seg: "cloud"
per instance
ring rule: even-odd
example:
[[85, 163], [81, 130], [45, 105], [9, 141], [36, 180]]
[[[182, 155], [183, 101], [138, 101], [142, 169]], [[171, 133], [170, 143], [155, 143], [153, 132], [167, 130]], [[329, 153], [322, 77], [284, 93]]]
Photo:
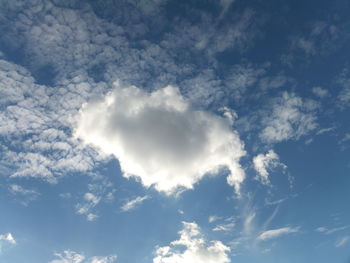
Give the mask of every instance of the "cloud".
[[98, 156], [93, 150], [82, 147], [79, 143], [70, 136], [70, 116], [76, 114], [82, 103], [91, 96], [93, 97], [100, 92], [98, 86], [90, 90], [91, 85], [78, 78], [76, 84], [71, 84], [66, 87], [57, 87], [53, 90], [43, 85], [37, 85], [27, 69], [0, 59], [0, 105], [2, 109], [0, 113], [0, 131], [1, 145], [7, 145], [0, 148], [2, 163], [8, 164], [9, 170], [6, 176], [17, 177], [31, 177], [40, 178], [52, 183], [57, 182], [58, 177], [74, 172], [85, 172], [90, 170], [104, 158]]
[[0, 234], [0, 257], [3, 249], [3, 247], [7, 248], [5, 247], [16, 245], [17, 242], [16, 241], [11, 233], [6, 233], [8, 234]]
[[300, 34], [296, 35], [290, 37], [290, 50], [300, 52], [303, 57], [311, 57], [317, 55], [322, 55], [329, 54], [329, 52], [334, 50], [342, 45], [343, 40], [338, 37], [343, 33], [345, 39], [347, 38], [342, 30], [343, 25], [337, 22], [338, 25], [336, 25], [330, 21], [319, 21], [321, 20], [309, 23], [307, 30], [304, 34]]
[[221, 6], [222, 10], [220, 14], [219, 19], [221, 19], [226, 13], [235, 0], [220, 0], [219, 2]]
[[211, 230], [215, 231], [222, 231], [224, 232], [231, 231], [235, 225], [235, 223], [228, 223], [224, 224], [220, 224], [216, 226]]
[[124, 177], [137, 177], [145, 187], [155, 186], [156, 190], [171, 194], [180, 188], [192, 189], [194, 184], [200, 180], [207, 173], [217, 174], [225, 166], [230, 172], [227, 179], [228, 183], [234, 187], [238, 193], [244, 178], [244, 172], [239, 163], [239, 159], [246, 154], [237, 133], [231, 129], [229, 120], [214, 115], [208, 112], [193, 109], [189, 103], [181, 95], [177, 88], [169, 86], [150, 93], [133, 86], [123, 88], [116, 85], [116, 89], [109, 93], [104, 99], [86, 104], [81, 109], [77, 121], [75, 135], [87, 143], [95, 146], [107, 154], [113, 154], [119, 161]]
[[266, 113], [262, 121], [263, 129], [260, 134], [261, 139], [269, 143], [274, 143], [292, 139], [297, 139], [313, 130], [317, 127], [315, 111], [318, 106], [313, 100], [304, 100], [292, 93], [284, 92], [281, 97], [280, 97], [274, 101], [271, 111]]
[[282, 228], [270, 230], [265, 231], [258, 236], [257, 239], [263, 241], [280, 237], [280, 236], [289, 234], [299, 232], [299, 227], [292, 228], [290, 227], [286, 227]]
[[[225, 84], [227, 85], [227, 89], [232, 93], [231, 96], [233, 96], [235, 100], [239, 101], [247, 95], [247, 91], [258, 82], [260, 78], [266, 74], [267, 65], [256, 66], [252, 64], [248, 63], [244, 63], [242, 64], [234, 65], [231, 69], [229, 73], [227, 74]], [[261, 82], [264, 78], [259, 81]]]
[[208, 222], [211, 223], [212, 223], [220, 219], [222, 217], [214, 216], [216, 215], [212, 216], [209, 216], [208, 218]]
[[121, 208], [121, 210], [125, 212], [126, 211], [128, 211], [134, 209], [138, 206], [142, 204], [145, 200], [149, 199], [149, 196], [145, 195], [147, 196], [140, 197], [142, 196], [136, 197], [136, 198], [125, 203]]
[[286, 166], [279, 162], [279, 157], [273, 150], [269, 150], [264, 156], [264, 154], [260, 154], [256, 156], [253, 158], [253, 162], [254, 168], [259, 175], [259, 179], [263, 184], [268, 185], [270, 184], [268, 168], [269, 169], [279, 166], [278, 165]]
[[1, 234], [0, 237], [0, 244], [1, 246], [1, 242], [4, 241], [9, 243], [10, 244], [14, 245], [16, 244], [16, 240], [14, 239], [12, 234], [10, 233], [6, 233], [8, 234]]
[[62, 253], [55, 253], [54, 255], [60, 259], [51, 260], [50, 263], [112, 263], [116, 261], [117, 257], [116, 255], [105, 256], [105, 257], [96, 256], [86, 259], [86, 257], [82, 254], [69, 250], [62, 251], [64, 252]]
[[[31, 177], [40, 178], [55, 184], [60, 177], [76, 172], [85, 172], [96, 168], [99, 161], [104, 159], [89, 148], [83, 147], [70, 137], [71, 131], [71, 118], [85, 101], [105, 93], [110, 83], [117, 79], [124, 83], [132, 83], [147, 88], [162, 87], [169, 83], [176, 83], [181, 86], [182, 93], [192, 101], [201, 101], [208, 105], [227, 97], [229, 93], [214, 69], [209, 70], [202, 67], [204, 61], [213, 60], [212, 54], [245, 45], [255, 36], [256, 14], [250, 10], [235, 11], [227, 27], [218, 29], [210, 23], [217, 17], [193, 25], [184, 18], [174, 25], [172, 19], [160, 18], [163, 1], [154, 1], [145, 5], [136, 1], [126, 6], [122, 3], [106, 3], [108, 10], [119, 13], [113, 20], [126, 16], [130, 18], [122, 23], [111, 23], [98, 17], [89, 4], [85, 3], [78, 6], [74, 3], [57, 5], [49, 2], [34, 1], [30, 3], [19, 0], [16, 5], [7, 5], [1, 10], [0, 22], [9, 34], [0, 37], [15, 52], [23, 53], [23, 63], [27, 69], [2, 60], [0, 64], [1, 83], [0, 94], [0, 106], [4, 109], [0, 114], [0, 136], [5, 139], [4, 144], [15, 151], [9, 151], [1, 155], [2, 160], [11, 165], [11, 177]], [[157, 44], [136, 40], [139, 36], [148, 32], [149, 26], [148, 22], [159, 22], [159, 18], [165, 25], [172, 23], [167, 34], [161, 35], [161, 43]], [[208, 47], [199, 52], [195, 44], [207, 36], [208, 24], [210, 28]], [[54, 75], [48, 84], [37, 74], [51, 68]], [[225, 13], [233, 1], [225, 0], [219, 3]], [[183, 55], [183, 50], [188, 50], [190, 56]], [[186, 62], [178, 58], [190, 57]], [[152, 14], [146, 18], [139, 14]], [[46, 84], [54, 87], [48, 87], [37, 83]], [[212, 75], [208, 77], [208, 71], [212, 71]], [[202, 59], [197, 61], [194, 57]]]
[[54, 255], [60, 259], [58, 259], [50, 261], [50, 263], [82, 263], [85, 258], [85, 256], [83, 255], [70, 250], [66, 250], [62, 252], [64, 253], [55, 253]]
[[26, 189], [19, 185], [15, 184], [11, 184], [9, 188], [10, 193], [16, 196], [18, 196], [22, 199], [21, 201], [23, 205], [27, 205], [29, 202], [34, 200], [37, 199], [40, 194], [35, 190], [31, 189]]
[[[225, 221], [219, 224], [215, 224], [217, 225], [211, 230], [215, 232], [221, 231], [226, 232], [232, 231], [231, 230], [236, 226], [236, 217], [232, 216], [224, 219], [222, 220]], [[208, 220], [210, 224], [211, 223], [215, 222], [218, 220], [222, 219], [222, 218], [214, 216], [210, 216]]]
[[313, 55], [316, 53], [316, 49], [315, 44], [312, 40], [307, 39], [301, 36], [297, 36], [299, 37], [292, 37], [291, 40], [291, 46], [295, 49], [299, 49], [303, 51], [306, 55]]
[[341, 247], [347, 244], [350, 240], [350, 236], [345, 236], [341, 238], [335, 243], [335, 247]]
[[98, 256], [100, 257], [95, 256], [91, 258], [88, 262], [91, 263], [111, 263], [116, 262], [117, 257], [116, 255], [112, 255], [110, 256], [102, 257]]
[[321, 129], [316, 132], [316, 135], [322, 135], [322, 134], [330, 132], [335, 130], [337, 128], [333, 126], [334, 127], [325, 128]]
[[313, 87], [312, 90], [313, 93], [320, 98], [324, 98], [325, 97], [329, 94], [328, 90], [321, 87]]
[[314, 230], [317, 232], [322, 232], [320, 233], [325, 232], [327, 231], [327, 228], [323, 227], [318, 227], [318, 228]]
[[[231, 262], [228, 253], [230, 252], [230, 248], [226, 246], [220, 241], [212, 241], [208, 244], [207, 240], [205, 240], [199, 229], [198, 225], [194, 223], [183, 222], [183, 229], [179, 233], [180, 236], [179, 240], [171, 242], [170, 246], [166, 246], [158, 248], [155, 253], [156, 255], [154, 259], [153, 258], [153, 263], [227, 263]], [[184, 247], [184, 250], [177, 249], [178, 245]]]
[[341, 90], [338, 95], [338, 99], [342, 107], [348, 106], [350, 102], [350, 73], [348, 68], [345, 68], [341, 73], [337, 79], [337, 83], [340, 85], [341, 89]]
[[338, 227], [329, 229], [325, 227], [318, 227], [315, 231], [329, 235], [330, 234], [331, 234], [341, 231], [345, 230], [350, 228], [350, 225], [346, 225], [344, 226]]
[[93, 221], [99, 217], [95, 214], [90, 211], [100, 202], [101, 198], [97, 196], [92, 193], [85, 193], [84, 196], [84, 202], [76, 205], [76, 213], [79, 214], [84, 215], [86, 216], [88, 221]]

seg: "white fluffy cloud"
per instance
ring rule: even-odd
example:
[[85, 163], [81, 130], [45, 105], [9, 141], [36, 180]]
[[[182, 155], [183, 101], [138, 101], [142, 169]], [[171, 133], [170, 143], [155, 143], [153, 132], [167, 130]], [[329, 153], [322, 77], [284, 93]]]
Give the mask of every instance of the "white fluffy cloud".
[[110, 93], [102, 100], [85, 104], [80, 111], [77, 121], [75, 135], [85, 142], [96, 146], [105, 153], [114, 155], [119, 161], [125, 177], [136, 176], [147, 187], [154, 185], [157, 190], [170, 194], [175, 192], [179, 187], [191, 189], [206, 173], [218, 173], [221, 168], [225, 167], [229, 169], [230, 173], [226, 181], [238, 191], [241, 183], [244, 179], [244, 172], [239, 163], [239, 159], [246, 154], [237, 133], [231, 129], [229, 120], [204, 111], [195, 110], [181, 95], [178, 89], [171, 86], [149, 93], [134, 86], [123, 88], [116, 83], [116, 89]]
[[270, 182], [268, 169], [275, 167], [279, 165], [285, 166], [279, 162], [279, 157], [273, 150], [269, 150], [265, 155], [263, 154], [259, 154], [253, 158], [253, 162], [254, 168], [259, 175], [259, 179], [260, 179], [262, 183], [268, 185]]
[[[156, 256], [153, 260], [153, 263], [226, 263], [231, 262], [228, 255], [230, 248], [226, 246], [220, 241], [211, 241], [209, 245], [203, 237], [197, 224], [193, 223], [183, 222], [183, 229], [179, 233], [181, 239], [171, 242], [170, 246], [161, 247], [156, 250]], [[183, 246], [186, 248], [183, 250], [177, 249], [176, 246]]]
[[260, 240], [264, 241], [267, 240], [279, 237], [287, 234], [299, 232], [299, 227], [291, 228], [293, 227], [283, 227], [285, 228], [274, 229], [265, 231], [259, 235], [257, 239]]

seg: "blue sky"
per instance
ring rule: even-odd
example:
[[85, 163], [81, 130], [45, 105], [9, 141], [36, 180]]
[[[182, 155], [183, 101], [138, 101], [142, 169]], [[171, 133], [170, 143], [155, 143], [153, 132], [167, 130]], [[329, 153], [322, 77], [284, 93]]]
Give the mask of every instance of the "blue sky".
[[349, 208], [350, 132], [350, 35], [349, 2], [344, 0], [330, 1], [310, 1], [212, 0], [205, 1], [139, 0], [66, 0], [2, 0], [0, 7], [0, 263], [239, 263], [350, 262], [350, 212]]

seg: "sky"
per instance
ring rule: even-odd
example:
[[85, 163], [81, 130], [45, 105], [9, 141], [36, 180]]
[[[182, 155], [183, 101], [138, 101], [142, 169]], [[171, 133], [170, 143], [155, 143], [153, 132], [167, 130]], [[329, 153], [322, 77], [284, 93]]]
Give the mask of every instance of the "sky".
[[350, 2], [345, 0], [269, 0], [0, 0], [0, 263], [290, 263], [329, 262], [350, 263], [350, 47]]

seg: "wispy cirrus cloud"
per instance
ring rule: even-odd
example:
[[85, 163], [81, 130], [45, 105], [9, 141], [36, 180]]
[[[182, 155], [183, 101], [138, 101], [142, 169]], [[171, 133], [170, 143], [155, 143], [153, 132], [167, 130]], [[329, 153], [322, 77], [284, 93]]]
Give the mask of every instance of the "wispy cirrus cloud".
[[338, 247], [336, 248], [344, 246], [350, 241], [350, 236], [345, 236], [337, 240], [336, 244], [335, 242], [335, 247]]
[[257, 238], [257, 240], [263, 241], [277, 238], [281, 236], [287, 235], [292, 233], [296, 233], [299, 232], [300, 228], [301, 227], [285, 227], [283, 228], [273, 229], [262, 232]]
[[342, 231], [348, 229], [350, 229], [350, 225], [346, 225], [342, 226], [333, 228], [320, 227], [316, 228], [315, 231], [318, 232], [323, 233], [328, 235], [331, 234]]
[[121, 206], [121, 210], [125, 212], [128, 211], [135, 209], [136, 207], [141, 205], [144, 201], [150, 198], [150, 197], [146, 195], [147, 196], [139, 196], [133, 199], [128, 201]]

